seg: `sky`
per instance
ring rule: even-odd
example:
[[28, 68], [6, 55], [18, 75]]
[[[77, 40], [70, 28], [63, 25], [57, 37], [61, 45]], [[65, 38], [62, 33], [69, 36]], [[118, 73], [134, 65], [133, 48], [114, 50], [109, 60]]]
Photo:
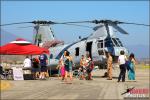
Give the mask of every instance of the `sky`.
[[[145, 24], [149, 24], [149, 1], [69, 1], [16, 1], [2, 1], [1, 4], [1, 24], [13, 23], [18, 22], [22, 22], [38, 20], [54, 21], [58, 22], [75, 21], [84, 21], [89, 20], [89, 21], [97, 19], [100, 20], [104, 19], [117, 20], [127, 22], [141, 23]], [[130, 35], [126, 35], [118, 33], [116, 34], [120, 39], [123, 43], [125, 45], [149, 45], [149, 27], [142, 26], [128, 25], [120, 25], [122, 28], [126, 30], [129, 34]], [[78, 39], [78, 36], [85, 37], [91, 34], [93, 31], [92, 29], [74, 26], [60, 25], [51, 25], [52, 29], [57, 39], [62, 40], [68, 43], [72, 42]], [[33, 34], [34, 34], [33, 29], [33, 27], [24, 28], [20, 28], [18, 27], [34, 26], [31, 24], [23, 24], [21, 25], [16, 25], [1, 27], [4, 30], [11, 33], [23, 38], [30, 40], [32, 40]], [[94, 26], [94, 23], [90, 25]]]

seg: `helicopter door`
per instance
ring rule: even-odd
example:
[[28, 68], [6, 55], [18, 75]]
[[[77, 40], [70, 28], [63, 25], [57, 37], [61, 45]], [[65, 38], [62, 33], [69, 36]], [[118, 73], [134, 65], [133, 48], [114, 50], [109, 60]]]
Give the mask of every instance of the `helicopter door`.
[[92, 60], [92, 42], [87, 42], [86, 47], [86, 51], [89, 52], [90, 57]]
[[104, 49], [105, 45], [104, 44], [104, 40], [99, 40], [97, 45], [98, 51], [98, 53], [101, 57], [101, 55], [105, 55]]

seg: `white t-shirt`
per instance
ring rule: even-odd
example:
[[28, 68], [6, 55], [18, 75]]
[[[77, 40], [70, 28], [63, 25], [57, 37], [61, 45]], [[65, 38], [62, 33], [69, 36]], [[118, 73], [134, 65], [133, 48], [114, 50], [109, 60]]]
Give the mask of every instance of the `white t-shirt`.
[[119, 64], [121, 65], [126, 63], [126, 59], [127, 59], [125, 55], [120, 55], [118, 59]]
[[28, 58], [27, 58], [24, 60], [24, 64], [23, 62], [24, 67], [31, 67], [31, 60]]

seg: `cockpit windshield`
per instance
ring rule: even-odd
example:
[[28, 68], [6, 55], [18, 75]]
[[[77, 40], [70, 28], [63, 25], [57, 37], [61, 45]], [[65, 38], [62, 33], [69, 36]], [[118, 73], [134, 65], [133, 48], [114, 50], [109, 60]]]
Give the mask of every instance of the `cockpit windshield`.
[[103, 40], [99, 40], [97, 46], [99, 48], [104, 48], [104, 46], [107, 47], [113, 47], [111, 46], [118, 47], [123, 47], [123, 46], [120, 40], [118, 39], [120, 38], [107, 38], [107, 40], [106, 38], [104, 42], [105, 44], [103, 46]]
[[105, 47], [110, 47], [115, 46], [115, 45], [111, 39], [105, 39]]
[[116, 47], [120, 47], [120, 46], [117, 40], [115, 39], [117, 38], [112, 38], [113, 41]]
[[108, 47], [114, 46], [117, 47], [123, 47], [123, 46], [120, 40], [118, 39], [120, 38], [112, 38], [110, 39], [105, 39], [105, 46]]
[[122, 46], [123, 48], [123, 45], [119, 39], [120, 38], [115, 38], [118, 42], [121, 48]]

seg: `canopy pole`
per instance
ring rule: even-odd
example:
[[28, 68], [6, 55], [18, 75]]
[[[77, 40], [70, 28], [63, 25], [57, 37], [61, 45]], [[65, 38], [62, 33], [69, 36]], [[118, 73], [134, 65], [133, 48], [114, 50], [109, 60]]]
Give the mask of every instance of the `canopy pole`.
[[[50, 56], [48, 56], [48, 65], [50, 65]], [[51, 65], [50, 67], [50, 71], [49, 69], [50, 74], [49, 78], [51, 79]]]

